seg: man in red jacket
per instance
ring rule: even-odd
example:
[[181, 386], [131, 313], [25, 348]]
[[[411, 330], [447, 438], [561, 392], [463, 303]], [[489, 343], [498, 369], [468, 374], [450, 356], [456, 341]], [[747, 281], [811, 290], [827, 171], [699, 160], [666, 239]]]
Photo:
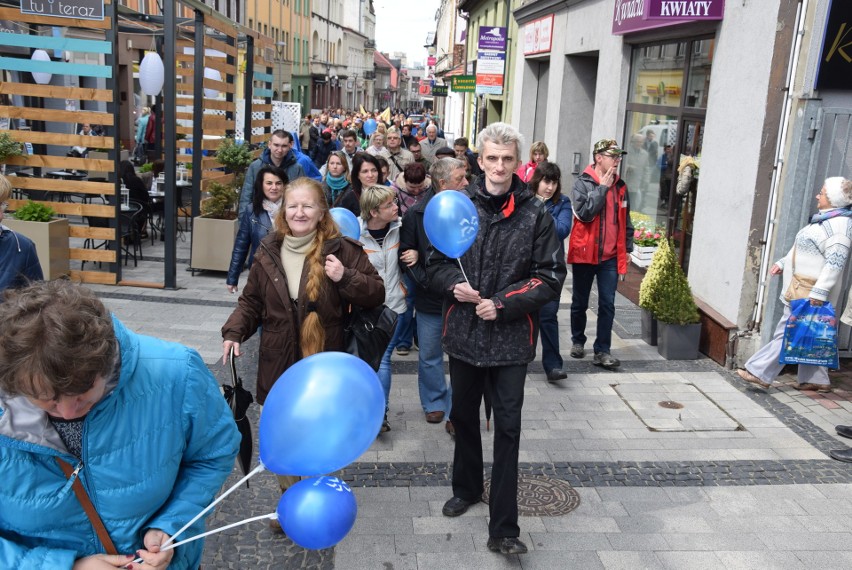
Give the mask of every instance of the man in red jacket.
[[615, 370], [621, 362], [611, 355], [611, 338], [615, 307], [615, 295], [618, 278], [627, 272], [627, 255], [632, 249], [633, 228], [630, 222], [629, 198], [626, 185], [617, 172], [622, 156], [627, 153], [612, 139], [602, 139], [595, 144], [593, 150], [593, 164], [587, 167], [574, 183], [571, 194], [571, 202], [575, 220], [570, 236], [567, 262], [572, 265], [573, 287], [571, 313], [572, 346], [570, 354], [573, 358], [583, 358], [585, 354], [586, 329], [588, 302], [593, 280], [597, 277], [599, 305], [593, 364]]

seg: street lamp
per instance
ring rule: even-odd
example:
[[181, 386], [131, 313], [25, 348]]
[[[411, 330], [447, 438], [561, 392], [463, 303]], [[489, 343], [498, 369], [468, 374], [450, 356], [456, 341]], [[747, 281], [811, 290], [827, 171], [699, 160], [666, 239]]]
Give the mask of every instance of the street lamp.
[[283, 54], [286, 48], [286, 41], [279, 41], [275, 44], [278, 48], [278, 70], [279, 100], [283, 101], [283, 87], [284, 83], [283, 80], [282, 65], [284, 58]]

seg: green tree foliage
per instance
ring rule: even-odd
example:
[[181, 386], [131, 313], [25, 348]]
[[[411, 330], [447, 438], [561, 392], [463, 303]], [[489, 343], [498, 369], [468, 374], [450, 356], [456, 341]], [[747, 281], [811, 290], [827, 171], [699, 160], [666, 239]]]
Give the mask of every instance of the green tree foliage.
[[670, 240], [663, 238], [640, 285], [639, 306], [653, 314], [658, 321], [670, 324], [692, 324], [700, 321], [700, 317], [687, 279], [677, 260], [674, 248]]

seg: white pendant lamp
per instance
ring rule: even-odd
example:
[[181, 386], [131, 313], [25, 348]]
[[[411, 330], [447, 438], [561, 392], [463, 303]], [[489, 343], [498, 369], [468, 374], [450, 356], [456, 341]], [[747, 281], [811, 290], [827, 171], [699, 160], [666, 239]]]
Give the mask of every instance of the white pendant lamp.
[[[49, 84], [52, 77], [52, 73], [36, 72], [32, 72], [33, 79], [38, 84], [42, 85]], [[33, 61], [38, 61], [47, 62], [51, 61], [49, 54], [44, 50], [38, 49], [33, 52], [31, 59]]]
[[[222, 81], [222, 77], [220, 72], [214, 68], [205, 67], [204, 70], [203, 75], [205, 79], [209, 79], [217, 81]], [[216, 89], [206, 88], [204, 90], [204, 97], [214, 99], [218, 96], [218, 92]]]
[[139, 69], [139, 80], [142, 91], [146, 94], [152, 96], [158, 95], [162, 90], [164, 82], [164, 65], [162, 60], [158, 53], [154, 52], [147, 52], [140, 64]]

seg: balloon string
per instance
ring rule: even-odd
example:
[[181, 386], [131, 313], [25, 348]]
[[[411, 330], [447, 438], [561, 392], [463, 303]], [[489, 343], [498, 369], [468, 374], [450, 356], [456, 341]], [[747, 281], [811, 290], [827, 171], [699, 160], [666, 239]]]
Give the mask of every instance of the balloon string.
[[[170, 550], [187, 543], [206, 537], [206, 536], [221, 532], [241, 525], [264, 519], [277, 519], [277, 513], [271, 513], [269, 514], [253, 517], [227, 525], [226, 526], [211, 530], [176, 543], [173, 543], [161, 548], [160, 552], [164, 552]], [[142, 563], [143, 559], [141, 557], [132, 561], [131, 564], [136, 563]]]
[[461, 263], [461, 262], [460, 258], [456, 258], [457, 262], [462, 273], [466, 283], [470, 286], [470, 283], [468, 278]]
[[171, 543], [181, 534], [206, 513], [230, 494], [251, 477], [264, 470], [266, 468], [261, 462], [257, 467], [244, 477], [237, 482], [230, 488], [217, 498], [208, 506], [170, 537], [166, 542], [161, 545], [161, 549]]

